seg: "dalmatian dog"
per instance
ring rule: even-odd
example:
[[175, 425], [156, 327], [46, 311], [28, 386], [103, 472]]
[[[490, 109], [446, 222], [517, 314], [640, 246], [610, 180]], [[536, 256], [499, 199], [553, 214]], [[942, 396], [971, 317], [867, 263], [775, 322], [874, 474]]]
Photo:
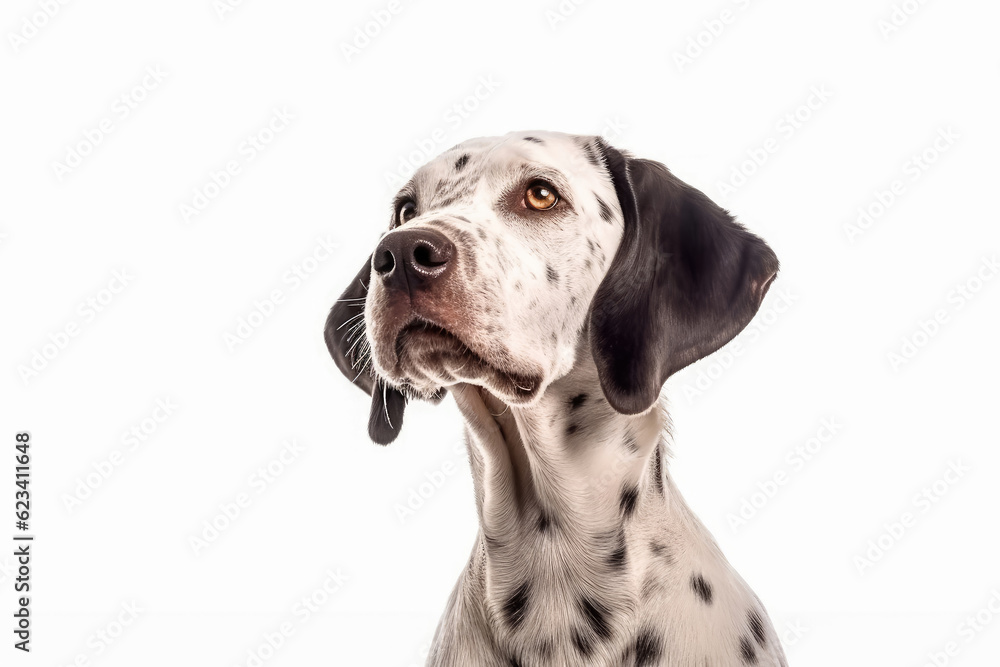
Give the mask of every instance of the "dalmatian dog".
[[421, 167], [395, 197], [388, 229], [328, 317], [324, 339], [340, 371], [372, 397], [368, 431], [375, 443], [388, 444], [399, 434], [409, 400], [440, 401], [450, 390], [464, 419], [480, 528], [467, 567], [460, 575], [437, 630], [427, 664], [440, 667], [645, 666], [707, 667], [786, 665], [782, 648], [762, 603], [723, 556], [712, 536], [688, 508], [668, 471], [669, 418], [659, 392], [670, 375], [728, 343], [755, 315], [779, 267], [774, 252], [701, 192], [680, 181], [663, 164], [631, 156], [596, 137], [544, 132], [523, 132], [463, 142]]

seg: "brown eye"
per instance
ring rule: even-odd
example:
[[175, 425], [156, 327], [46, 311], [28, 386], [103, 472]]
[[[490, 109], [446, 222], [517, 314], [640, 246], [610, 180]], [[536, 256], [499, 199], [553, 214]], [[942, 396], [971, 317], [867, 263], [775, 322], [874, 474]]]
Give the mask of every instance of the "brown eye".
[[539, 211], [550, 209], [558, 203], [559, 198], [556, 192], [552, 186], [546, 182], [542, 181], [535, 181], [526, 189], [524, 201], [527, 207]]
[[407, 201], [399, 208], [398, 217], [400, 224], [407, 222], [416, 216], [416, 205], [411, 201]]

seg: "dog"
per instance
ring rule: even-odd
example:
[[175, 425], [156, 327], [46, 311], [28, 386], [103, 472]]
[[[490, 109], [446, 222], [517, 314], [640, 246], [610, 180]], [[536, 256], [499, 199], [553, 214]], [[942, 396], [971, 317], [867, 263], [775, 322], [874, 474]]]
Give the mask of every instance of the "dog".
[[372, 397], [368, 431], [373, 442], [386, 445], [398, 436], [408, 400], [440, 401], [450, 390], [464, 419], [480, 529], [467, 567], [461, 574], [436, 632], [427, 665], [461, 667], [786, 665], [782, 648], [762, 603], [725, 559], [711, 535], [686, 506], [668, 471], [669, 420], [659, 392], [670, 375], [725, 345], [750, 322], [777, 273], [779, 261], [769, 247], [698, 190], [680, 181], [664, 165], [618, 150], [600, 138], [549, 132], [519, 132], [460, 143], [418, 169], [394, 199], [388, 231], [328, 315], [324, 341], [341, 372]]

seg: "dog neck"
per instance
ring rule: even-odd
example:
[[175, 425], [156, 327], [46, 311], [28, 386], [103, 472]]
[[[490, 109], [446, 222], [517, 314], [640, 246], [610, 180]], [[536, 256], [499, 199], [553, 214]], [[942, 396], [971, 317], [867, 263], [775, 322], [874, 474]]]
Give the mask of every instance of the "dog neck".
[[[713, 538], [685, 504], [667, 472], [668, 416], [660, 403], [639, 416], [616, 413], [603, 396], [593, 359], [586, 353], [568, 375], [552, 383], [531, 406], [509, 406], [481, 387], [463, 384], [451, 388], [465, 420], [480, 530], [467, 570], [463, 572], [436, 634], [429, 665], [491, 665], [503, 662], [482, 662], [484, 653], [504, 657], [511, 664], [634, 664], [656, 663], [658, 657], [675, 664], [730, 664], [738, 651], [749, 665], [760, 650], [780, 657], [780, 646], [759, 602], [719, 550]], [[726, 641], [700, 631], [704, 624], [727, 628]]]
[[[479, 629], [491, 642], [544, 650], [545, 641], [525, 619], [544, 607], [546, 627], [562, 625], [582, 655], [600, 644], [604, 635], [626, 636], [642, 611], [642, 597], [653, 595], [660, 583], [643, 574], [674, 562], [676, 552], [708, 561], [719, 555], [713, 541], [677, 493], [666, 472], [668, 416], [660, 403], [641, 415], [624, 415], [612, 409], [602, 394], [594, 360], [586, 351], [569, 374], [552, 383], [534, 404], [520, 407], [505, 404], [481, 386], [457, 385], [452, 391], [465, 420], [480, 528], [479, 539], [452, 606], [478, 618]], [[580, 615], [593, 621], [580, 627]]]
[[508, 405], [480, 386], [462, 385], [455, 388], [455, 398], [467, 424], [480, 527], [487, 544], [523, 542], [531, 531], [542, 533], [559, 528], [580, 535], [602, 535], [621, 528], [622, 522], [633, 518], [641, 502], [650, 496], [665, 497], [666, 411], [658, 404], [639, 416], [616, 413], [601, 393], [596, 368], [589, 356], [569, 374], [552, 383], [535, 403], [526, 407]]

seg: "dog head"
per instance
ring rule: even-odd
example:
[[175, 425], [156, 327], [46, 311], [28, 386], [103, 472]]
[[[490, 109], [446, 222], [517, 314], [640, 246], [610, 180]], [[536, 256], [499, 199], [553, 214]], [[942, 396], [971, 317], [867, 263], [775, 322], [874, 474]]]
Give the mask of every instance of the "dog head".
[[398, 435], [407, 399], [439, 400], [448, 386], [463, 382], [481, 385], [509, 405], [534, 403], [552, 381], [566, 374], [576, 364], [580, 338], [586, 334], [608, 404], [623, 413], [636, 414], [651, 408], [668, 376], [725, 344], [744, 328], [756, 312], [779, 266], [771, 249], [700, 192], [678, 180], [662, 164], [630, 157], [595, 137], [535, 132], [472, 140], [456, 146], [419, 169], [395, 197], [388, 231], [329, 315], [324, 337], [341, 372], [373, 397], [368, 433], [375, 442], [388, 443]]

